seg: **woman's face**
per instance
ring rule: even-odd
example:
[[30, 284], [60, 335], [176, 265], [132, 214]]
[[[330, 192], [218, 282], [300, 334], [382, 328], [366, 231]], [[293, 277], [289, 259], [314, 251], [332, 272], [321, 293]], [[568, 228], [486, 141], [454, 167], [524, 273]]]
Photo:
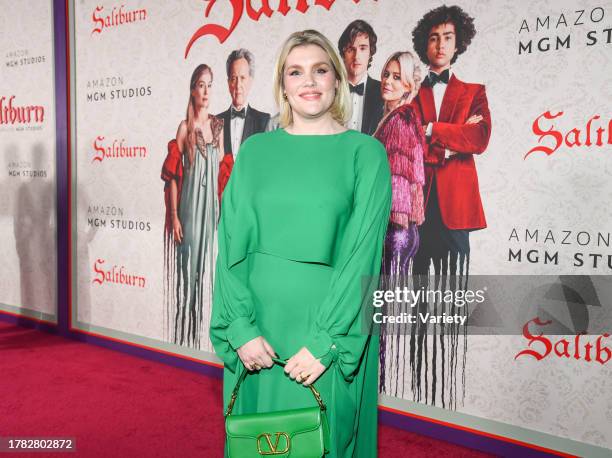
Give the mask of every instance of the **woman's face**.
[[410, 91], [410, 85], [403, 82], [401, 77], [400, 66], [397, 61], [390, 61], [382, 73], [381, 82], [381, 87], [382, 97], [385, 102], [394, 102], [400, 99], [404, 93]]
[[197, 81], [195, 87], [192, 91], [191, 94], [193, 98], [196, 110], [202, 108], [209, 108], [209, 97], [211, 92], [212, 80], [212, 76], [209, 71], [204, 71], [200, 76]]
[[294, 47], [286, 58], [283, 76], [283, 87], [294, 116], [311, 119], [320, 117], [327, 114], [334, 101], [335, 93], [339, 83], [336, 77], [332, 64], [328, 55], [321, 47], [311, 44]]

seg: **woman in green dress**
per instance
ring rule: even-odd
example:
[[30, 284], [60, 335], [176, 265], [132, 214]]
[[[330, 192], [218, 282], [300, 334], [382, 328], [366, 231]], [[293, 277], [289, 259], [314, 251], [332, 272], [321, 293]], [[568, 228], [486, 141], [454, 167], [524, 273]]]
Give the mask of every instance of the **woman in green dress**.
[[[377, 448], [377, 388], [379, 339], [372, 331], [370, 294], [362, 294], [362, 279], [379, 275], [383, 242], [390, 211], [391, 195], [390, 173], [385, 149], [376, 139], [343, 127], [351, 113], [346, 71], [332, 44], [318, 32], [309, 30], [292, 34], [283, 45], [275, 69], [275, 97], [280, 109], [280, 129], [251, 136], [243, 145], [223, 195], [210, 337], [216, 352], [224, 363], [224, 407], [244, 365], [251, 373], [241, 387], [233, 412], [240, 415], [315, 406], [311, 392], [303, 386], [314, 382], [327, 406], [331, 440], [329, 457], [375, 457]], [[288, 361], [284, 369], [272, 367], [275, 354]], [[378, 283], [376, 277], [365, 283], [370, 289]]]

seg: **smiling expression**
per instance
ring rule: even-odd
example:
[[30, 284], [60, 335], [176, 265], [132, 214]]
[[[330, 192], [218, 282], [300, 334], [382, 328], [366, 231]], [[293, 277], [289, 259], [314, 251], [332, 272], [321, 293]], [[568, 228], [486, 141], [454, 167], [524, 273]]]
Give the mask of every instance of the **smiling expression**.
[[335, 92], [339, 85], [333, 66], [327, 53], [319, 46], [311, 44], [294, 47], [286, 58], [283, 74], [283, 87], [294, 116], [310, 119], [321, 117], [327, 113], [334, 102]]

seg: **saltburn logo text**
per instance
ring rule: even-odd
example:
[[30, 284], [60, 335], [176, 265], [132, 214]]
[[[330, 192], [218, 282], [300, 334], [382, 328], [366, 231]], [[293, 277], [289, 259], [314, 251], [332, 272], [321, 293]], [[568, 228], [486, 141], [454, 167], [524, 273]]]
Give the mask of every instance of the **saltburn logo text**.
[[523, 330], [523, 337], [528, 340], [528, 348], [521, 351], [515, 355], [515, 360], [522, 356], [530, 356], [538, 361], [543, 359], [550, 355], [554, 355], [560, 358], [580, 360], [581, 359], [587, 362], [595, 361], [602, 365], [606, 364], [612, 356], [612, 351], [606, 346], [604, 339], [610, 338], [610, 334], [606, 333], [598, 336], [594, 344], [587, 340], [593, 337], [580, 334], [575, 335], [572, 341], [562, 338], [556, 342], [545, 336], [542, 331], [537, 335], [533, 335], [529, 329], [529, 325], [532, 324], [543, 327], [552, 323], [552, 321], [542, 321], [537, 317], [525, 323]]
[[19, 124], [42, 123], [44, 120], [44, 107], [42, 106], [31, 105], [27, 106], [15, 106], [13, 102], [16, 96], [12, 95], [8, 100], [8, 104], [5, 104], [7, 100], [5, 96], [0, 96], [0, 124]]
[[93, 267], [95, 273], [95, 277], [92, 282], [92, 283], [101, 285], [105, 283], [112, 283], [141, 288], [145, 288], [146, 284], [146, 278], [142, 276], [126, 273], [124, 266], [113, 265], [112, 269], [104, 270], [105, 259], [97, 259]]
[[147, 16], [147, 9], [129, 10], [125, 9], [123, 4], [119, 7], [113, 7], [110, 13], [105, 14], [103, 6], [97, 6], [92, 14], [92, 19], [95, 25], [90, 35], [99, 34], [105, 29], [122, 25], [146, 20]]
[[104, 144], [105, 136], [97, 136], [93, 143], [93, 147], [95, 151], [92, 162], [101, 162], [105, 159], [120, 159], [124, 158], [128, 159], [135, 158], [147, 158], [147, 148], [144, 146], [125, 146], [125, 139], [119, 140], [115, 139], [109, 144]]
[[[531, 149], [525, 154], [524, 159], [534, 152], [542, 152], [549, 156], [554, 153], [563, 145], [568, 148], [589, 147], [602, 147], [612, 144], [612, 119], [607, 121], [607, 133], [605, 127], [605, 121], [600, 121], [601, 117], [597, 115], [592, 116], [586, 123], [584, 129], [576, 127], [569, 130], [565, 134], [560, 130], [555, 128], [555, 126], [551, 121], [563, 116], [564, 112], [553, 113], [546, 111], [535, 119], [532, 125], [532, 130], [534, 134], [538, 136], [538, 143], [548, 142], [551, 146], [543, 145], [537, 146]], [[543, 124], [551, 126], [547, 129], [544, 128]]]
[[[261, 0], [254, 2], [261, 5], [257, 10], [252, 6], [253, 0], [229, 0], [232, 10], [232, 18], [229, 27], [224, 27], [223, 25], [212, 23], [205, 24], [198, 29], [191, 38], [188, 43], [185, 52], [186, 59], [194, 42], [207, 35], [211, 35], [217, 38], [220, 43], [224, 43], [236, 28], [242, 17], [245, 10], [249, 18], [254, 21], [259, 21], [262, 14], [269, 18], [275, 13], [270, 6], [270, 0]], [[310, 2], [316, 6], [323, 6], [328, 12], [336, 0], [294, 0], [295, 9], [303, 14], [307, 12], [310, 7]], [[280, 0], [276, 11], [285, 16], [291, 9], [289, 0]], [[204, 15], [206, 19], [209, 17], [212, 7], [216, 4], [216, 0], [208, 0]], [[353, 3], [358, 4], [361, 0], [353, 0]], [[225, 0], [222, 4], [228, 4]]]

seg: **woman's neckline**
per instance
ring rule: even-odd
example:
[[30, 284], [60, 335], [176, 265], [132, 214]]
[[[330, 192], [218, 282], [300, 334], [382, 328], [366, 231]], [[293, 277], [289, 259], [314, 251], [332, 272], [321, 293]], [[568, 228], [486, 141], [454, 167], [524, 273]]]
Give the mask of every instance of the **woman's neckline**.
[[330, 137], [343, 135], [350, 131], [351, 131], [351, 129], [347, 129], [341, 132], [334, 133], [328, 134], [294, 134], [287, 132], [285, 128], [279, 128], [278, 130], [282, 131], [285, 135], [292, 137]]

